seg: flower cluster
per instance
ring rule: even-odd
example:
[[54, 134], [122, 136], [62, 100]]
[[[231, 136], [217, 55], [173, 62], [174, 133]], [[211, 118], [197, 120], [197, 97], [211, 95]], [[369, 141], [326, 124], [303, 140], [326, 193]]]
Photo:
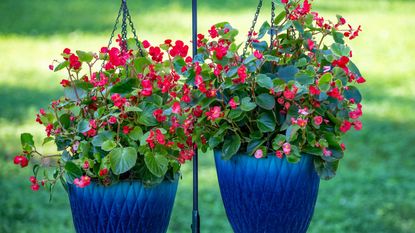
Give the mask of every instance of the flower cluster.
[[[239, 32], [227, 23], [214, 24], [206, 35], [198, 35], [198, 52], [203, 58], [194, 63], [187, 74], [189, 80], [193, 80], [195, 104], [203, 114], [196, 120], [194, 137], [198, 147], [204, 149], [211, 148], [222, 151], [223, 158], [229, 158], [240, 152], [246, 152], [256, 158], [262, 158], [273, 154], [279, 158], [285, 157], [289, 162], [298, 162], [303, 154], [313, 155], [317, 170], [323, 179], [332, 178], [335, 174], [339, 160], [343, 157], [345, 146], [342, 142], [343, 135], [351, 129], [360, 130], [363, 126], [359, 119], [362, 115], [361, 95], [356, 85], [366, 82], [352, 61], [352, 52], [346, 44], [346, 40], [356, 38], [361, 30], [360, 25], [356, 30], [346, 23], [346, 19], [338, 15], [336, 23], [324, 19], [317, 12], [313, 12], [310, 1], [283, 1], [279, 4], [284, 7], [274, 21], [276, 26], [272, 28], [266, 21], [257, 32], [252, 32], [246, 54], [238, 54], [238, 44], [234, 38]], [[276, 33], [271, 45], [264, 39], [264, 35]]]
[[[41, 184], [50, 190], [60, 179], [64, 185], [68, 182], [82, 188], [87, 186], [93, 181], [108, 185], [120, 179], [134, 179], [142, 181], [146, 185], [156, 184], [166, 179], [175, 179], [181, 165], [187, 160], [192, 159], [194, 146], [191, 137], [193, 131], [194, 115], [184, 114], [191, 111], [189, 104], [191, 96], [189, 87], [181, 82], [182, 72], [191, 66], [192, 59], [187, 56], [188, 46], [181, 41], [166, 40], [162, 45], [152, 45], [147, 41], [143, 41], [143, 55], [138, 53], [138, 49], [134, 40], [123, 41], [119, 38], [119, 47], [102, 47], [98, 53], [79, 51], [73, 52], [69, 49], [64, 49], [61, 63], [48, 66], [55, 71], [65, 70], [68, 76], [60, 82], [66, 95], [50, 104], [47, 110], [41, 109], [36, 116], [36, 122], [45, 126], [46, 137], [44, 143], [55, 142], [58, 153], [54, 155], [44, 155], [36, 148], [32, 135], [26, 133], [21, 136], [23, 154], [15, 157], [14, 163], [22, 167], [28, 166], [30, 160], [34, 163], [34, 176], [30, 179], [33, 190], [37, 191], [40, 187], [37, 177], [44, 174]], [[56, 165], [54, 172], [50, 175], [50, 169], [43, 167], [45, 160], [49, 161], [48, 165]]]

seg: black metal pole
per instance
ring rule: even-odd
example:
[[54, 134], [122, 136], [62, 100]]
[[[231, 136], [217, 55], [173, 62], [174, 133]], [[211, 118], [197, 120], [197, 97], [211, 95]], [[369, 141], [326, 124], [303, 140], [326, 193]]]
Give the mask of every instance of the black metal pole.
[[[192, 233], [200, 233], [200, 218], [198, 204], [198, 150], [196, 147], [195, 152], [193, 159], [193, 200], [192, 223]], [[192, 0], [192, 43], [193, 57], [194, 59], [197, 54], [197, 0]]]

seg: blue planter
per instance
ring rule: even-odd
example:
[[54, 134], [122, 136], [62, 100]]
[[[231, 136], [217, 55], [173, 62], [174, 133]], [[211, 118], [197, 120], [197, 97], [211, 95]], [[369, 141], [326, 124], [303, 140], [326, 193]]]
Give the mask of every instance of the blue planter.
[[145, 188], [141, 182], [135, 181], [131, 182], [125, 181], [119, 183], [108, 187], [93, 183], [85, 188], [79, 188], [73, 185], [69, 185], [68, 190], [74, 225], [77, 233], [165, 233], [167, 230], [175, 198], [178, 183], [178, 179], [174, 182], [170, 182], [166, 181], [156, 186], [149, 188]]
[[270, 155], [265, 159], [257, 159], [251, 156], [240, 154], [233, 156], [231, 160], [221, 160], [221, 152], [215, 151], [215, 159], [217, 172], [220, 189], [225, 209], [230, 223], [235, 233], [306, 233], [313, 214], [318, 192], [319, 184], [320, 180], [314, 168], [312, 156], [304, 156], [299, 163], [295, 164], [288, 163], [285, 159], [279, 159], [274, 155]]

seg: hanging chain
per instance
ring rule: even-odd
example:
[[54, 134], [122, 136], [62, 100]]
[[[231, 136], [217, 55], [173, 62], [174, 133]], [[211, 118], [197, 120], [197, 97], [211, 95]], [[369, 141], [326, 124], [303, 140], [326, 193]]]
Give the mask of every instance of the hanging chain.
[[[117, 17], [115, 21], [113, 29], [111, 33], [107, 48], [108, 49], [110, 49], [111, 44], [118, 26], [119, 22], [119, 20], [121, 16], [123, 9], [123, 5], [121, 5], [119, 10], [118, 13]], [[101, 65], [100, 73], [103, 69], [105, 65], [105, 60], [104, 60]]]
[[128, 50], [127, 41], [127, 16], [128, 12], [127, 9], [126, 0], [124, 0], [122, 1], [123, 9], [122, 27], [121, 32], [121, 40], [122, 40], [120, 44], [122, 50], [126, 51]]
[[127, 7], [126, 8], [127, 14], [127, 18], [129, 22], [129, 25], [133, 34], [134, 38], [140, 54], [143, 58], [144, 56], [144, 54], [136, 32], [136, 30], [132, 21], [131, 16]]
[[242, 56], [242, 60], [244, 60], [248, 47], [251, 42], [252, 38], [256, 23], [257, 23], [258, 17], [263, 4], [263, 0], [259, 0], [259, 1], [255, 15], [253, 20], [252, 25], [248, 34], [248, 38], [246, 42], [244, 47]]
[[274, 46], [274, 36], [275, 30], [274, 26], [275, 27], [274, 23], [275, 15], [275, 5], [274, 1], [272, 1], [271, 6], [271, 22], [270, 37], [271, 37], [270, 42], [270, 49], [272, 50]]

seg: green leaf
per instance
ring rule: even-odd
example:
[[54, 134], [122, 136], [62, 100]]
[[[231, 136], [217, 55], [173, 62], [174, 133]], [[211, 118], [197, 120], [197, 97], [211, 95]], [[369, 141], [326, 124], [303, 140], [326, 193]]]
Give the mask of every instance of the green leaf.
[[77, 100], [85, 98], [87, 96], [87, 92], [83, 89], [71, 86], [69, 87], [65, 87], [64, 90], [64, 96], [73, 101], [77, 101]]
[[249, 97], [244, 97], [241, 101], [241, 107], [240, 105], [241, 110], [246, 111], [246, 112], [251, 111], [256, 108], [256, 104], [252, 102], [251, 103], [251, 98]]
[[135, 78], [129, 78], [123, 79], [112, 87], [110, 90], [111, 93], [116, 93], [123, 94], [132, 92], [134, 88], [137, 88], [139, 84], [139, 80], [138, 79], [134, 77]]
[[257, 121], [257, 125], [259, 129], [262, 133], [271, 132], [273, 132], [275, 129], [276, 125], [276, 121], [274, 115], [270, 112], [265, 112], [260, 115], [258, 120]]
[[84, 119], [85, 120], [82, 120], [78, 123], [77, 130], [79, 133], [84, 133], [90, 130], [91, 128], [89, 122], [90, 121], [88, 121]]
[[260, 74], [256, 76], [256, 83], [260, 86], [264, 88], [270, 89], [273, 88], [273, 83], [271, 79], [271, 78], [264, 74]]
[[279, 16], [276, 16], [274, 20], [274, 24], [277, 25], [286, 17], [286, 11], [284, 10], [277, 15]]
[[55, 67], [54, 72], [61, 70], [64, 68], [68, 67], [69, 65], [69, 61], [65, 60], [65, 61], [61, 63], [57, 66]]
[[42, 145], [44, 145], [52, 141], [54, 141], [54, 138], [52, 137], [48, 137], [44, 138]]
[[134, 60], [134, 66], [138, 73], [142, 73], [147, 66], [151, 64], [151, 61], [146, 57], [141, 57]]
[[233, 109], [235, 110], [230, 110], [228, 116], [229, 119], [235, 119], [239, 117], [244, 112], [240, 109]]
[[70, 126], [71, 121], [70, 120], [70, 115], [68, 114], [64, 114], [59, 117], [59, 121], [65, 129], [69, 128]]
[[248, 155], [250, 155], [254, 154], [254, 152], [266, 142], [266, 139], [256, 139], [252, 140], [248, 143], [247, 150]]
[[92, 61], [93, 57], [93, 53], [91, 52], [86, 52], [79, 50], [77, 50], [76, 53], [78, 56], [80, 61], [82, 62], [86, 62], [88, 63]]
[[333, 77], [331, 73], [325, 73], [325, 74], [321, 76], [318, 82], [318, 86], [321, 91], [326, 92], [330, 89], [330, 84], [331, 82]]
[[256, 101], [257, 105], [264, 109], [268, 110], [272, 110], [275, 106], [275, 98], [269, 94], [265, 93], [263, 93], [256, 97]]
[[265, 21], [260, 28], [259, 32], [258, 37], [257, 39], [259, 40], [265, 36], [266, 34], [270, 29], [270, 24], [266, 21]]
[[154, 116], [153, 117], [153, 113], [157, 108], [157, 107], [153, 105], [147, 105], [143, 110], [143, 111], [139, 116], [137, 120], [138, 122], [139, 123], [146, 126], [154, 126], [158, 124], [158, 123]]
[[96, 147], [101, 147], [104, 142], [113, 139], [115, 134], [116, 133], [108, 131], [104, 131], [100, 133], [93, 137], [92, 141], [92, 145]]
[[329, 162], [323, 161], [323, 160], [318, 158], [314, 158], [314, 162], [315, 168], [317, 172], [321, 179], [326, 180], [332, 179], [336, 174], [337, 168], [338, 170], [339, 161]]
[[117, 148], [112, 150], [108, 155], [108, 156], [110, 160], [111, 168], [113, 172], [115, 175], [119, 175], [128, 171], [136, 164], [137, 156], [137, 152], [135, 148], [131, 147], [128, 147], [124, 148]]
[[350, 54], [350, 48], [345, 45], [337, 43], [335, 43], [331, 45], [331, 49], [335, 55], [340, 56], [338, 57], [345, 56], [349, 56]]
[[27, 133], [23, 133], [20, 138], [22, 147], [24, 151], [31, 151], [34, 146], [34, 142], [33, 137], [31, 134]]
[[137, 126], [128, 134], [129, 136], [129, 137], [136, 141], [137, 141], [143, 136], [143, 132], [141, 128], [142, 127]]
[[142, 112], [143, 110], [138, 107], [134, 106], [128, 106], [126, 107], [125, 108], [125, 112]]
[[116, 147], [118, 145], [112, 140], [108, 140], [104, 142], [104, 144], [103, 142], [101, 146], [102, 150], [106, 151], [110, 151]]
[[275, 151], [276, 150], [280, 149], [286, 140], [286, 136], [281, 134], [278, 134], [274, 139], [272, 142], [272, 147]]
[[241, 145], [241, 139], [238, 134], [234, 134], [229, 137], [226, 137], [226, 138], [223, 145], [222, 152], [222, 158], [226, 160], [229, 159], [238, 152]]
[[147, 153], [145, 156], [144, 160], [147, 167], [151, 173], [158, 177], [162, 177], [166, 174], [168, 167], [168, 159], [163, 155], [159, 154]]
[[287, 128], [286, 133], [286, 138], [287, 142], [289, 142], [294, 141], [297, 137], [297, 133], [300, 128], [300, 126], [296, 125], [291, 125]]
[[288, 81], [294, 80], [295, 76], [299, 71], [299, 69], [293, 65], [288, 65], [290, 66], [282, 67], [280, 68], [277, 73], [279, 78], [283, 79], [286, 82], [290, 82]]
[[67, 177], [69, 178], [68, 182], [73, 183], [73, 181], [74, 179], [82, 176], [83, 174], [81, 168], [71, 161], [67, 161], [64, 168], [66, 172]]
[[265, 51], [268, 47], [268, 46], [267, 42], [263, 41], [259, 42], [254, 42], [252, 43], [252, 47], [257, 50], [262, 52]]
[[362, 100], [362, 96], [358, 89], [354, 86], [348, 86], [348, 89], [346, 90], [344, 90], [344, 95], [346, 99], [350, 100], [351, 99], [355, 99], [353, 100], [357, 103], [360, 103]]
[[209, 147], [213, 149], [217, 147], [223, 140], [223, 136], [221, 137], [217, 136], [219, 137], [210, 137], [208, 143], [209, 143]]

